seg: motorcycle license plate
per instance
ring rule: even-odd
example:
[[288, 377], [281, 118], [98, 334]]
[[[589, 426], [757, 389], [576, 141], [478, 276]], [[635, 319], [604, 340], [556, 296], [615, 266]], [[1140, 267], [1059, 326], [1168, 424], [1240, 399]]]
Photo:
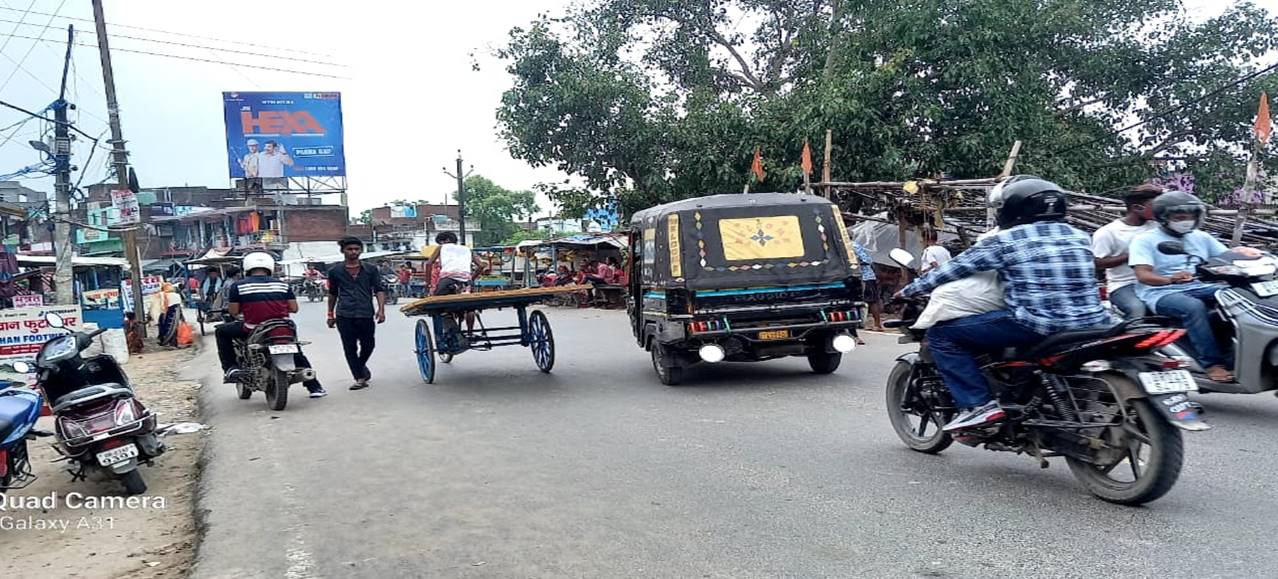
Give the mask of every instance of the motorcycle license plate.
[[1278, 295], [1278, 280], [1273, 280], [1269, 281], [1252, 283], [1251, 286], [1252, 290], [1260, 297], [1268, 297]]
[[772, 331], [763, 331], [759, 332], [758, 336], [760, 340], [779, 340], [791, 338], [791, 332], [788, 330], [774, 330]]
[[98, 453], [96, 457], [100, 465], [107, 467], [128, 459], [135, 458], [140, 454], [136, 445], [131, 443], [126, 445], [115, 448]]
[[1161, 394], [1198, 391], [1198, 387], [1192, 376], [1188, 371], [1180, 370], [1152, 372], [1143, 372], [1139, 374], [1139, 379], [1148, 394]]
[[270, 354], [295, 354], [299, 352], [299, 346], [292, 344], [286, 344], [282, 345], [270, 345], [268, 348]]

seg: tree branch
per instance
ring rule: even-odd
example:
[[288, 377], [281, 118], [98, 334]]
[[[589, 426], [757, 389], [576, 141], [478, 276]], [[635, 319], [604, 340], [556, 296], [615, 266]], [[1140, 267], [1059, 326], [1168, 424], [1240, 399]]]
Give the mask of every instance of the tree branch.
[[739, 75], [745, 79], [749, 86], [755, 90], [763, 92], [765, 86], [753, 72], [751, 67], [737, 49], [735, 45], [715, 29], [712, 22], [708, 28], [700, 28], [689, 19], [673, 14], [655, 10], [651, 15], [656, 18], [663, 18], [694, 29], [698, 29], [709, 39], [727, 50], [740, 67]]

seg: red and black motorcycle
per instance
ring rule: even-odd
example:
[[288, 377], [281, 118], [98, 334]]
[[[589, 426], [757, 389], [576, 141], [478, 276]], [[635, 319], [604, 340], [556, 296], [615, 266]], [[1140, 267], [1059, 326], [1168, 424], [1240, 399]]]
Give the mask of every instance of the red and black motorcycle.
[[[1110, 502], [1133, 505], [1154, 501], [1168, 492], [1178, 479], [1183, 460], [1182, 430], [1197, 431], [1209, 429], [1186, 393], [1198, 389], [1179, 361], [1155, 355], [1156, 350], [1174, 342], [1185, 333], [1151, 317], [1110, 327], [1059, 333], [1033, 346], [984, 355], [980, 361], [991, 391], [1007, 414], [1007, 420], [989, 427], [947, 433], [941, 428], [959, 412], [932, 359], [924, 331], [911, 328], [927, 303], [927, 298], [906, 300], [901, 319], [884, 324], [902, 331], [901, 343], [920, 343], [919, 351], [900, 356], [888, 379], [886, 397], [888, 413], [896, 434], [912, 450], [935, 455], [956, 441], [975, 447], [1028, 454], [1046, 468], [1050, 457], [1064, 457], [1072, 473], [1096, 496]], [[893, 259], [907, 267], [912, 257], [894, 249]]]

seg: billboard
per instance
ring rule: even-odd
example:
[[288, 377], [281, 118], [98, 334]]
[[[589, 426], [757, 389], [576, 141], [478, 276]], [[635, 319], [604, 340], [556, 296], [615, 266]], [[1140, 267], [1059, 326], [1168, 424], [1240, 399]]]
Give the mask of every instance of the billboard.
[[271, 179], [312, 176], [344, 176], [345, 167], [340, 93], [264, 92], [224, 92], [223, 96], [229, 171], [231, 178], [256, 178]]

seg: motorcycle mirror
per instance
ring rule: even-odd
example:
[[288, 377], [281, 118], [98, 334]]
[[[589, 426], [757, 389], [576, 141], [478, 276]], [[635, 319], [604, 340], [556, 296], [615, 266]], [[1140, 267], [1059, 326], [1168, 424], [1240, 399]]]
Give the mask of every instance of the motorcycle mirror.
[[49, 326], [56, 328], [65, 328], [65, 321], [61, 316], [53, 312], [47, 312], [44, 317]]
[[909, 267], [914, 259], [911, 253], [901, 248], [894, 248], [888, 253], [891, 259], [903, 267]]
[[1187, 251], [1186, 251], [1183, 243], [1175, 241], [1165, 241], [1160, 243], [1156, 246], [1160, 253], [1167, 255], [1187, 255]]
[[29, 373], [34, 369], [27, 362], [17, 361], [12, 364], [14, 371], [18, 373], [25, 374]]

